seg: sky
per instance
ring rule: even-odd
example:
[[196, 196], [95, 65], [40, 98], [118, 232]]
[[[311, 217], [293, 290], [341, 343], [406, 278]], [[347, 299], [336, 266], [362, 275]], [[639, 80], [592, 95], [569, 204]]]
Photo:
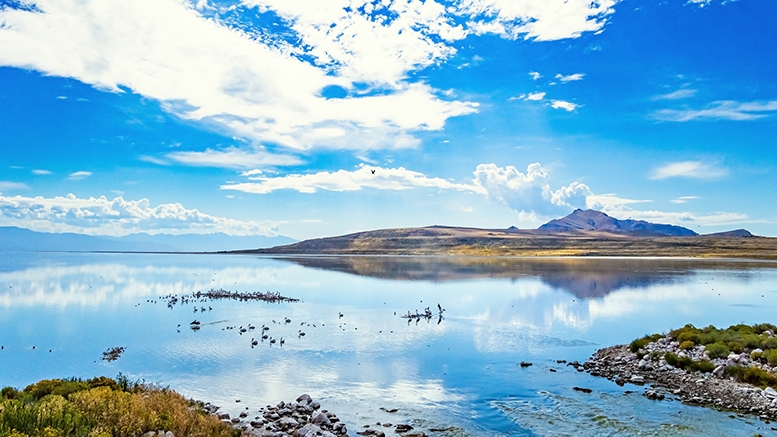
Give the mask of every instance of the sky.
[[120, 236], [138, 232], [179, 234], [223, 232], [232, 235], [282, 235], [302, 240], [374, 229], [442, 225], [486, 228], [533, 228], [578, 209], [594, 208], [620, 219], [630, 218], [685, 226], [701, 234], [745, 227], [757, 235], [777, 235], [777, 0], [425, 0], [37, 0], [0, 0], [0, 224], [41, 231]]

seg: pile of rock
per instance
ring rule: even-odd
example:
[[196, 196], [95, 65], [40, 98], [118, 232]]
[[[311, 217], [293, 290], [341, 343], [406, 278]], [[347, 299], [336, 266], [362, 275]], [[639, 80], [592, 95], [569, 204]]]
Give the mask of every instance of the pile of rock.
[[698, 361], [710, 358], [702, 345], [688, 350], [679, 350], [679, 343], [667, 337], [643, 346], [639, 355], [630, 351], [628, 345], [619, 345], [599, 350], [582, 366], [590, 375], [605, 377], [621, 385], [628, 383], [640, 385], [647, 383], [653, 386], [644, 393], [649, 399], [660, 400], [664, 398], [664, 393], [672, 393], [686, 403], [711, 406], [723, 409], [760, 415], [763, 420], [777, 420], [777, 391], [769, 387], [763, 390], [748, 384], [737, 382], [725, 375], [725, 366], [756, 366], [763, 368], [762, 364], [750, 359], [744, 354], [731, 354], [725, 359], [718, 358], [710, 360], [716, 366], [713, 373], [691, 372], [671, 366], [663, 356], [669, 352]]
[[259, 414], [249, 421], [247, 412], [240, 413], [239, 417], [232, 417], [227, 413], [217, 413], [218, 407], [206, 404], [205, 408], [224, 422], [229, 422], [243, 431], [244, 435], [262, 437], [337, 437], [347, 435], [347, 428], [335, 414], [321, 409], [321, 405], [305, 393], [297, 398], [295, 402], [286, 403], [282, 401], [274, 407], [269, 405], [259, 410]]

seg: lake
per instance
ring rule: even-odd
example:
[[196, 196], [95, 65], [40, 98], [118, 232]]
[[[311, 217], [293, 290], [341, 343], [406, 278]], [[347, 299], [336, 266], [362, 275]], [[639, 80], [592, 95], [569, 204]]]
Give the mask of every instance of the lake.
[[[1, 253], [0, 266], [0, 386], [22, 387], [43, 378], [114, 376], [119, 373], [175, 389], [189, 397], [212, 402], [234, 415], [248, 408], [252, 418], [258, 408], [307, 393], [347, 423], [350, 435], [375, 422], [409, 423], [431, 435], [526, 436], [601, 435], [636, 436], [715, 435], [747, 436], [776, 433], [759, 418], [682, 405], [678, 400], [651, 401], [641, 396], [644, 387], [617, 384], [579, 372], [556, 360], [586, 360], [597, 348], [628, 342], [647, 333], [664, 332], [687, 323], [725, 327], [738, 323], [777, 322], [777, 264], [768, 262], [707, 261], [676, 259], [504, 259], [413, 257], [293, 257], [277, 259], [249, 256], [52, 253]], [[189, 294], [213, 288], [244, 292], [273, 291], [302, 300], [296, 303], [241, 302], [232, 300], [180, 303], [169, 307], [161, 296]], [[260, 328], [241, 334], [236, 327], [269, 326], [268, 336], [285, 343], [262, 341], [252, 348], [251, 338], [260, 338]], [[127, 351], [114, 363], [101, 360], [103, 351], [121, 345]], [[417, 322], [400, 316], [428, 308], [435, 316]], [[188, 328], [194, 319], [203, 322], [199, 331]], [[573, 386], [592, 388], [591, 394], [574, 391]], [[437, 318], [439, 303], [446, 310]], [[534, 363], [522, 369], [520, 361]]]

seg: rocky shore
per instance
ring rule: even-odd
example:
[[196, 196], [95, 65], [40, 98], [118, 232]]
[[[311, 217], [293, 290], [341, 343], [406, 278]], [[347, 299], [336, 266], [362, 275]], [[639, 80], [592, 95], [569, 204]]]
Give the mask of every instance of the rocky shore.
[[[569, 363], [579, 370], [585, 371], [594, 376], [605, 377], [621, 385], [628, 383], [639, 385], [650, 384], [643, 394], [650, 399], [663, 400], [667, 394], [672, 394], [687, 404], [706, 406], [739, 413], [759, 415], [762, 420], [769, 422], [777, 419], [777, 391], [770, 387], [764, 389], [745, 383], [736, 381], [726, 374], [725, 367], [761, 367], [760, 363], [755, 362], [746, 354], [731, 354], [726, 358], [709, 359], [709, 354], [705, 354], [703, 346], [698, 346], [692, 350], [680, 350], [678, 342], [666, 337], [645, 345], [639, 350], [639, 354], [631, 352], [628, 345], [618, 345], [598, 350], [590, 359], [581, 365], [577, 363]], [[667, 353], [689, 358], [696, 362], [707, 361], [715, 367], [712, 372], [688, 371], [670, 365], [665, 358]]]

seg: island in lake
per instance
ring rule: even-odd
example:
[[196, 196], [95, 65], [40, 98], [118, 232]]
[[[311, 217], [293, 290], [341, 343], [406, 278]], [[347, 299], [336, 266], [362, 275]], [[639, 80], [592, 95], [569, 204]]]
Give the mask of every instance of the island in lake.
[[235, 253], [283, 255], [314, 254], [349, 255], [439, 255], [462, 256], [606, 256], [675, 257], [777, 259], [777, 238], [758, 237], [743, 229], [700, 235], [690, 229], [675, 225], [657, 224], [639, 220], [619, 220], [599, 211], [577, 209], [566, 217], [552, 220], [536, 229], [529, 230], [512, 227], [505, 229], [486, 229], [438, 226], [376, 230], [325, 238], [311, 239], [292, 244], [269, 248], [239, 251]]

